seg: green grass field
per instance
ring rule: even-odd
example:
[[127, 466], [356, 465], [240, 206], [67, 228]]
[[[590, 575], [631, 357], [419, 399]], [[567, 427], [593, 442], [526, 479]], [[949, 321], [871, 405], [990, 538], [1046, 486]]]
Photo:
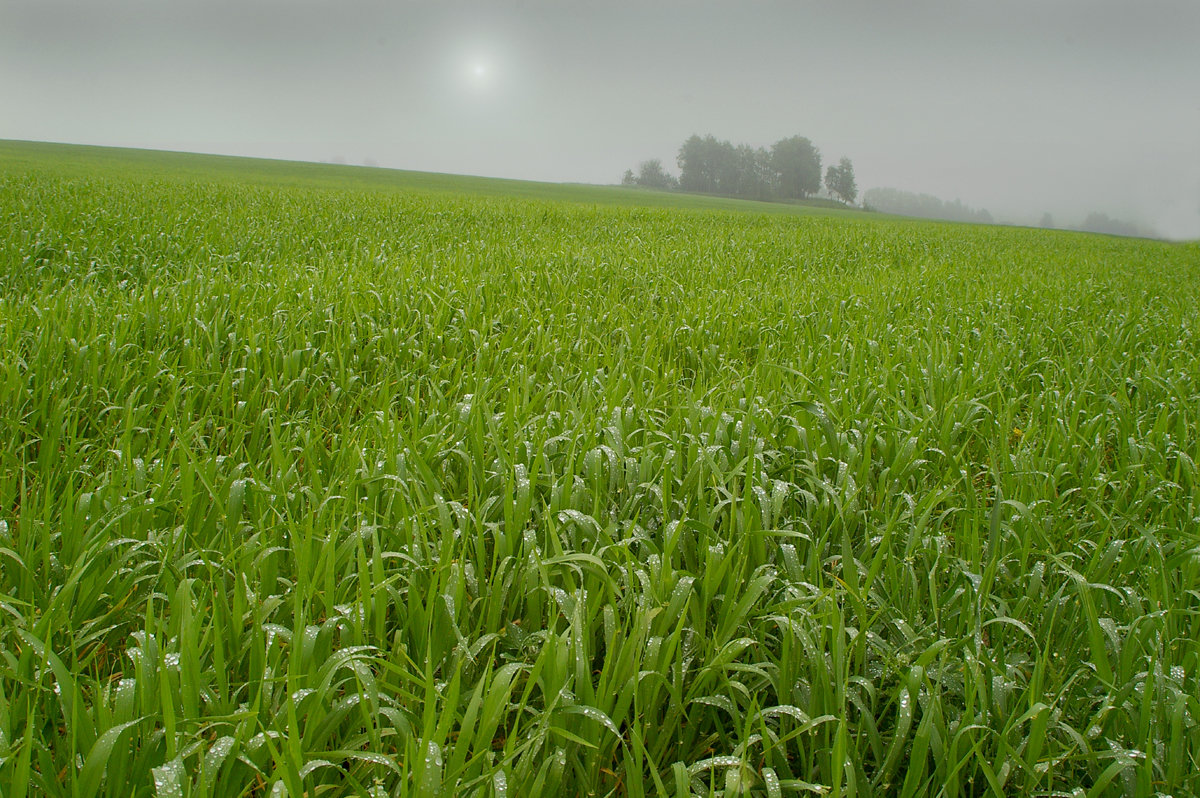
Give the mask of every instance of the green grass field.
[[473, 795], [1186, 796], [1200, 789], [1200, 247], [1035, 230], [897, 221], [885, 217], [624, 190], [14, 142], [0, 144], [0, 796], [310, 796]]

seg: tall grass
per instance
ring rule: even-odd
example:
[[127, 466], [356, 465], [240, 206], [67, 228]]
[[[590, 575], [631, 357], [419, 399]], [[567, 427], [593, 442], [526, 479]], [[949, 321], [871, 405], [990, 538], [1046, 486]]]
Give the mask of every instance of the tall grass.
[[1195, 248], [1038, 231], [567, 203], [136, 175], [29, 165], [0, 174], [0, 786], [3, 796], [483, 795], [1188, 795], [1200, 789], [1200, 510], [1197, 506], [1200, 412], [1200, 259]]

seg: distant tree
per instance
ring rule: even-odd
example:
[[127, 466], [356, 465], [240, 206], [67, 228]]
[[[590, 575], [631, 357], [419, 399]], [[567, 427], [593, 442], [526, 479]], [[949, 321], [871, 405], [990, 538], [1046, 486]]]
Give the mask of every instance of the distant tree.
[[715, 182], [712, 177], [705, 140], [697, 135], [692, 135], [681, 145], [677, 160], [677, 164], [680, 170], [679, 181], [680, 188], [684, 191], [700, 193], [709, 193], [713, 191]]
[[738, 194], [739, 186], [739, 166], [736, 148], [728, 141], [719, 141], [710, 136], [706, 140], [706, 145], [712, 166], [712, 170], [715, 181], [715, 193], [733, 196]]
[[636, 181], [637, 185], [650, 188], [661, 189], [671, 189], [678, 186], [678, 181], [671, 175], [665, 171], [660, 159], [651, 159], [641, 163]]
[[774, 168], [770, 151], [760, 146], [754, 152], [754, 166], [762, 192], [761, 199], [773, 199], [779, 194], [779, 174]]
[[826, 171], [825, 180], [825, 185], [830, 192], [839, 195], [846, 203], [853, 203], [858, 194], [852, 164], [848, 158], [843, 157], [837, 166], [830, 165]]
[[1051, 228], [1055, 227], [1054, 222], [1052, 215], [1048, 212], [1046, 212], [1041, 219], [1040, 226], [1044, 228]]
[[834, 164], [827, 167], [824, 181], [826, 189], [832, 194], [834, 193], [834, 187], [838, 180], [839, 169]]
[[732, 193], [738, 196], [754, 199], [767, 200], [775, 195], [775, 172], [771, 165], [770, 153], [764, 149], [742, 144], [735, 149], [733, 159], [736, 165], [736, 184]]
[[1088, 215], [1079, 229], [1086, 231], [1111, 235], [1133, 237], [1155, 237], [1155, 232], [1133, 223], [1113, 218], [1104, 213], [1094, 212]]
[[974, 210], [957, 200], [953, 202], [945, 202], [936, 197], [926, 194], [916, 194], [892, 188], [873, 188], [863, 194], [863, 204], [872, 208], [887, 213], [909, 216], [989, 224], [993, 222], [993, 218], [989, 212], [983, 209]]
[[633, 186], [637, 184], [635, 175], [631, 169], [627, 169], [622, 178], [621, 184], [624, 186]]
[[772, 147], [771, 154], [772, 166], [778, 175], [780, 196], [789, 199], [804, 198], [817, 192], [821, 185], [821, 158], [819, 150], [806, 138], [799, 135], [777, 141]]
[[720, 141], [710, 135], [701, 138], [693, 134], [681, 147], [676, 161], [680, 169], [679, 185], [682, 190], [694, 192], [733, 195], [737, 193], [739, 178], [735, 147], [729, 141]]
[[[819, 151], [808, 138], [796, 136], [778, 141], [769, 149], [743, 144], [737, 145], [709, 136], [691, 135], [680, 147], [676, 161], [680, 171], [677, 186], [684, 191], [742, 197], [762, 200], [803, 198], [819, 192], [821, 185], [821, 157]], [[852, 163], [844, 157], [832, 170], [830, 179], [836, 182], [834, 190], [848, 202], [853, 202], [857, 196]], [[644, 184], [639, 176], [637, 184]]]

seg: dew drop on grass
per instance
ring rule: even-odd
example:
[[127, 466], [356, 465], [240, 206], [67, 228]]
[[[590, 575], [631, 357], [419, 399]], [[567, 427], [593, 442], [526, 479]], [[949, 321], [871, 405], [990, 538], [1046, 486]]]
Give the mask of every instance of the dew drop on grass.
[[429, 741], [427, 744], [425, 762], [427, 767], [433, 767], [440, 768], [442, 764], [442, 754], [440, 746], [435, 741]]
[[777, 774], [773, 768], [767, 767], [762, 769], [762, 775], [765, 787], [769, 798], [779, 798], [782, 794], [781, 784]]
[[689, 767], [688, 770], [691, 775], [696, 775], [705, 771], [720, 768], [738, 767], [743, 763], [739, 757], [727, 755], [715, 756], [698, 762]]
[[235, 739], [231, 736], [226, 735], [215, 741], [206, 753], [204, 763], [204, 769], [209, 778], [215, 778], [224, 761], [228, 756], [235, 743]]
[[183, 798], [183, 786], [184, 768], [182, 758], [177, 757], [152, 770], [156, 798]]
[[572, 706], [572, 711], [599, 723], [614, 734], [616, 737], [620, 738], [620, 732], [610, 718], [603, 712], [595, 707], [583, 705]]

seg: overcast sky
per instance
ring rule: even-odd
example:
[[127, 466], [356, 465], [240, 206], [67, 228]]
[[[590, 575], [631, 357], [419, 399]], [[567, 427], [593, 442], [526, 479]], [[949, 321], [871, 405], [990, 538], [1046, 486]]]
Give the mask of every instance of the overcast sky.
[[1014, 221], [1035, 221], [1047, 210], [1066, 225], [1094, 210], [1151, 225], [1171, 237], [1200, 237], [1200, 3], [1195, 0], [1048, 0], [691, 2], [380, 2], [376, 0], [243, 0], [234, 3], [191, 0], [0, 0], [0, 137], [363, 163], [410, 169], [549, 180], [611, 183], [644, 158], [659, 157], [674, 170], [678, 145], [693, 132], [762, 146], [794, 133], [811, 137], [828, 163], [846, 155], [854, 161], [860, 189], [889, 186], [956, 199]]

